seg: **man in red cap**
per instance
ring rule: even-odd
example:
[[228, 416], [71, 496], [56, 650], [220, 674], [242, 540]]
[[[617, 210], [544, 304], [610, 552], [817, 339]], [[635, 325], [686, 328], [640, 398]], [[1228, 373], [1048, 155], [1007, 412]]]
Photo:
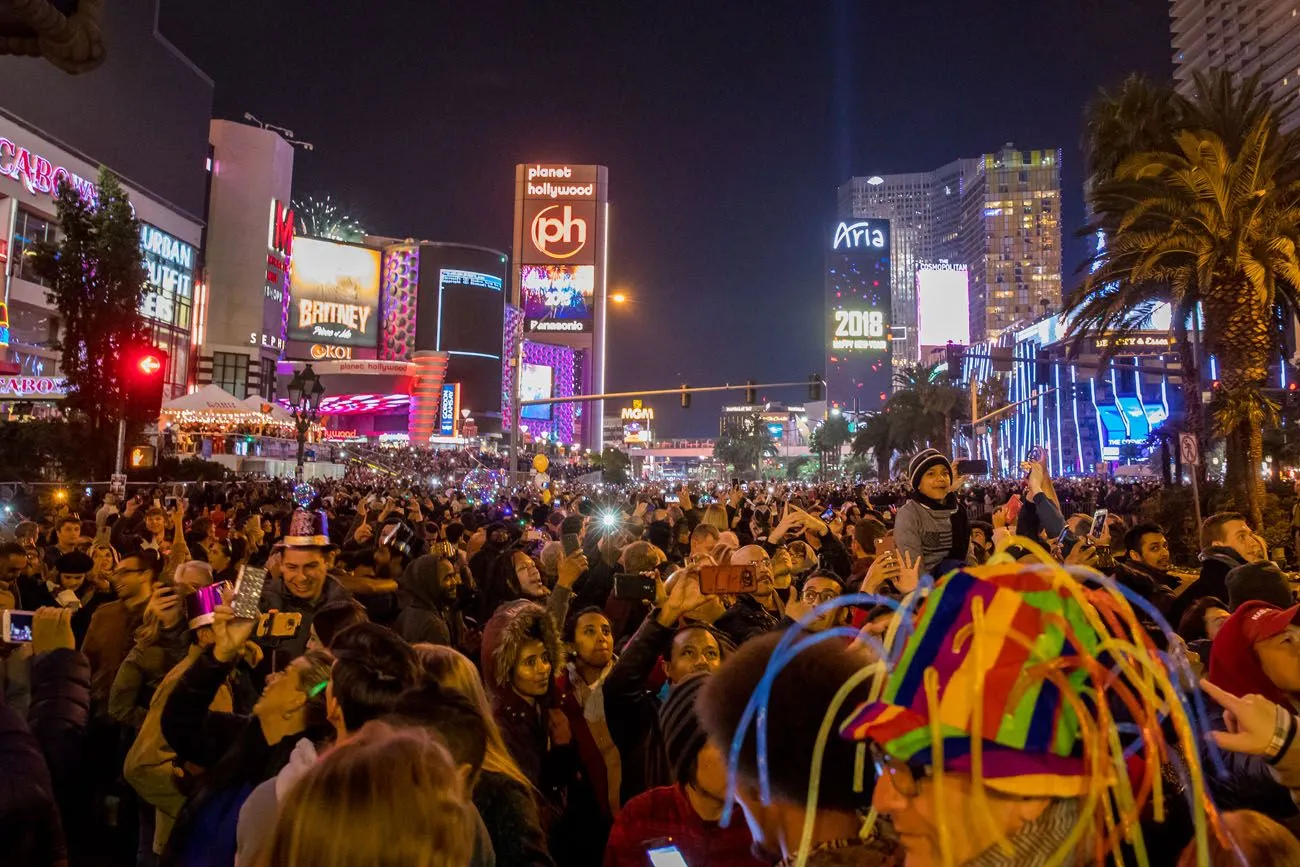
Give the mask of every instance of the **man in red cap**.
[[[1251, 601], [1243, 604], [1224, 622], [1212, 645], [1207, 681], [1236, 696], [1260, 695], [1285, 708], [1296, 710], [1300, 699], [1300, 605], [1284, 609], [1261, 601]], [[1287, 789], [1278, 783], [1270, 772], [1268, 760], [1261, 757], [1224, 752], [1223, 757], [1229, 773], [1225, 779], [1212, 770], [1207, 773], [1207, 784], [1221, 810], [1253, 809], [1281, 822], [1296, 819], [1298, 811]], [[1230, 730], [1221, 708], [1212, 707], [1210, 718], [1211, 728], [1218, 731]], [[1277, 753], [1284, 752], [1288, 744], [1281, 744]], [[1279, 733], [1279, 737], [1287, 738], [1289, 729]], [[1207, 761], [1207, 770], [1214, 766]]]

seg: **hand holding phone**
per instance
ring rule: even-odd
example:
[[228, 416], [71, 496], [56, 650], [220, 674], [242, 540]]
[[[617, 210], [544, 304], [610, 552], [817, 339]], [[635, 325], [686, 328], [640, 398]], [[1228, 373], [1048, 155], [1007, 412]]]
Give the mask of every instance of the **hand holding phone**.
[[34, 612], [9, 609], [0, 612], [0, 640], [8, 644], [30, 643], [33, 639], [33, 624]]

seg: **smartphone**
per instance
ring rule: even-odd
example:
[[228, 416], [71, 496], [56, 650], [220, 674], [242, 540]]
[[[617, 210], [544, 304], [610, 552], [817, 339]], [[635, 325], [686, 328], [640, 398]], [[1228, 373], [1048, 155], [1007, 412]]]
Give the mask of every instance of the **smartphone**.
[[647, 853], [651, 867], [689, 867], [679, 849], [672, 845], [668, 845], [650, 849]]
[[613, 589], [612, 594], [615, 598], [642, 601], [653, 603], [656, 597], [656, 582], [653, 577], [636, 573], [621, 573], [613, 575]]
[[263, 569], [245, 565], [240, 568], [239, 576], [237, 580], [234, 599], [231, 606], [236, 616], [243, 619], [257, 619], [260, 615], [259, 601], [267, 578], [267, 572]]
[[701, 592], [707, 595], [752, 593], [756, 588], [756, 573], [752, 565], [702, 565], [700, 569], [700, 582]]
[[834, 508], [827, 508], [821, 515], [821, 520], [825, 522], [829, 521], [833, 519], [835, 515]]
[[564, 552], [566, 556], [571, 556], [579, 550], [581, 546], [578, 534], [568, 533], [562, 535], [562, 543]]
[[987, 460], [981, 459], [959, 459], [955, 465], [956, 474], [960, 476], [985, 476], [989, 475], [989, 464]]
[[168, 496], [164, 498], [164, 504], [166, 509], [171, 510], [175, 508], [177, 501], [177, 496]]
[[5, 643], [15, 644], [20, 643], [29, 643], [33, 640], [32, 635], [33, 612], [17, 610], [4, 610], [0, 616], [0, 638]]
[[1099, 509], [1094, 512], [1092, 526], [1089, 536], [1094, 539], [1099, 539], [1104, 531], [1107, 519], [1109, 514], [1107, 509]]

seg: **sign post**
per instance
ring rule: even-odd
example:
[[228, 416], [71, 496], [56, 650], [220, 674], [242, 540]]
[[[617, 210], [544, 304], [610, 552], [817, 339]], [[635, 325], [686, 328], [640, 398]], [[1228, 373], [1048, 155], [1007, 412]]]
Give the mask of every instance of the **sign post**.
[[1191, 467], [1191, 476], [1195, 509], [1195, 518], [1198, 532], [1202, 522], [1201, 505], [1199, 497], [1198, 484], [1200, 457], [1197, 437], [1192, 433], [1184, 432], [1179, 434], [1179, 445], [1181, 461]]

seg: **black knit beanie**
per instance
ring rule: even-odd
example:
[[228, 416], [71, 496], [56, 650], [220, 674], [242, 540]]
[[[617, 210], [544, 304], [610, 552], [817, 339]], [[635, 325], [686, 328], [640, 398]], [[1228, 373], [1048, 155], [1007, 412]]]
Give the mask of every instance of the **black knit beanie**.
[[692, 764], [707, 741], [707, 736], [700, 723], [695, 711], [696, 697], [708, 674], [700, 673], [691, 676], [673, 686], [660, 712], [660, 726], [663, 737], [666, 757], [675, 781], [683, 784], [687, 783]]
[[948, 471], [950, 479], [953, 475], [953, 468], [949, 459], [936, 449], [930, 448], [920, 452], [911, 459], [909, 466], [909, 479], [913, 490], [918, 489], [920, 481], [928, 470], [935, 466], [944, 466]]

